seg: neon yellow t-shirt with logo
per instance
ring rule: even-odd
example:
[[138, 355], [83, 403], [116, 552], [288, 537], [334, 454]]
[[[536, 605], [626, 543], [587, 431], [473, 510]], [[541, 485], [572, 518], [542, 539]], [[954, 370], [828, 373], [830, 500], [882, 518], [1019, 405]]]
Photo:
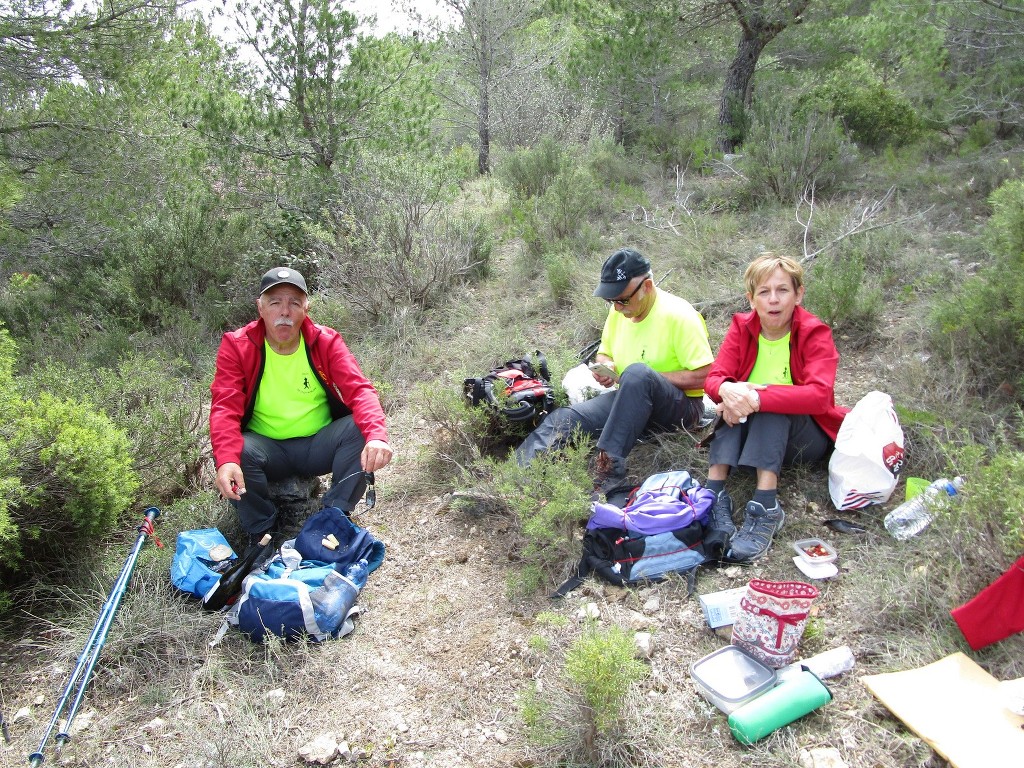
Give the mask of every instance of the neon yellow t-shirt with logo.
[[326, 392], [317, 380], [308, 361], [304, 339], [300, 338], [300, 344], [297, 350], [289, 355], [278, 355], [265, 341], [265, 362], [251, 420], [247, 424], [246, 429], [276, 440], [311, 436], [330, 423], [331, 417]]
[[758, 352], [754, 366], [748, 378], [749, 383], [760, 384], [776, 384], [793, 385], [790, 367], [790, 332], [783, 337], [777, 340], [771, 340], [759, 335], [758, 340]]
[[[655, 302], [648, 315], [638, 324], [611, 308], [605, 323], [599, 352], [612, 358], [619, 373], [632, 363], [643, 362], [659, 373], [697, 369], [709, 364], [714, 360], [704, 319], [686, 300], [658, 289]], [[703, 396], [703, 389], [686, 390], [687, 396], [698, 397]]]

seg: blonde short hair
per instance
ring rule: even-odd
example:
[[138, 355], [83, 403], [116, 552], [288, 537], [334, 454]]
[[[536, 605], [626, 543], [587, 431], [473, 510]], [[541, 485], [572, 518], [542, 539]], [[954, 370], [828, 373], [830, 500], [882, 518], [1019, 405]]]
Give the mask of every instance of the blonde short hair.
[[776, 270], [781, 268], [792, 279], [794, 289], [798, 291], [803, 284], [804, 269], [798, 262], [788, 256], [775, 254], [770, 252], [764, 252], [752, 261], [745, 270], [744, 281], [747, 293], [753, 295], [758, 287], [772, 275]]

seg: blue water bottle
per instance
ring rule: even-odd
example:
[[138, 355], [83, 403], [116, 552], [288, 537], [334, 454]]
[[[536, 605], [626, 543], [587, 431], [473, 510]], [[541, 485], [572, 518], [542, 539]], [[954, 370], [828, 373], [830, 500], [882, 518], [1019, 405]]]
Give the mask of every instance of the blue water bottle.
[[369, 572], [369, 564], [365, 558], [340, 568], [340, 563], [324, 580], [323, 585], [310, 593], [316, 623], [321, 631], [332, 636], [337, 634], [355, 603], [359, 592], [366, 582]]

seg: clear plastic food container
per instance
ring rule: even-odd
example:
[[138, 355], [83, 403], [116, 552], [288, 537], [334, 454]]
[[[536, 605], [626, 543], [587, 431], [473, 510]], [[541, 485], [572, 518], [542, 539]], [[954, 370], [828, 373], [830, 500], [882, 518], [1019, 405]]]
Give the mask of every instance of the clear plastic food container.
[[743, 704], [772, 688], [776, 682], [776, 672], [747, 654], [737, 646], [727, 645], [693, 663], [690, 668], [690, 674], [701, 694], [725, 714], [729, 714]]
[[794, 542], [793, 547], [797, 554], [805, 561], [813, 565], [817, 565], [834, 562], [837, 558], [837, 552], [830, 544], [819, 538], [809, 538]]

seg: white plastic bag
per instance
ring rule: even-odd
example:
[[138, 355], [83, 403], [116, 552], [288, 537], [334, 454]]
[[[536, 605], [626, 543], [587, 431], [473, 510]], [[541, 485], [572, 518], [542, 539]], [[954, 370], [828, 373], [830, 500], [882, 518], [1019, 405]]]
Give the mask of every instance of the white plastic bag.
[[570, 404], [576, 404], [608, 391], [612, 391], [615, 387], [604, 387], [597, 382], [588, 366], [584, 363], [569, 370], [565, 375], [562, 381], [562, 385], [568, 397]]
[[857, 509], [873, 504], [881, 504], [889, 499], [896, 486], [904, 460], [904, 437], [889, 394], [873, 390], [863, 397], [845, 417], [838, 433], [834, 451], [829, 463], [829, 491], [834, 504], [838, 510]]

